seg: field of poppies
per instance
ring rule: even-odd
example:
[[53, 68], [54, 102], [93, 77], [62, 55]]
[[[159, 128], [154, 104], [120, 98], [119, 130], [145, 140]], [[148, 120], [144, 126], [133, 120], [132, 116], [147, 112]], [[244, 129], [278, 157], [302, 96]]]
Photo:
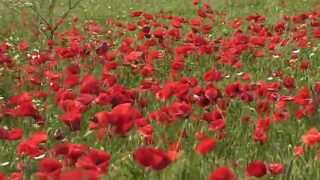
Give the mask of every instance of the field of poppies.
[[286, 180], [316, 180], [320, 178], [320, 1], [314, 0], [120, 0], [0, 0], [0, 180], [38, 179], [43, 180], [96, 180], [100, 179], [125, 180], [196, 180], [200, 179], [221, 180], [281, 179]]

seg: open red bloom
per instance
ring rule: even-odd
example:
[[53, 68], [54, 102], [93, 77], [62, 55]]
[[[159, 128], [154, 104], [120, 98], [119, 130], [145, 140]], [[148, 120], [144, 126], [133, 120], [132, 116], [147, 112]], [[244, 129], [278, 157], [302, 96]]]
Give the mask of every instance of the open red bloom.
[[30, 141], [26, 141], [21, 143], [17, 146], [17, 154], [20, 155], [29, 155], [27, 156], [35, 157], [41, 155], [43, 152], [43, 150], [36, 145], [30, 142]]
[[315, 38], [320, 38], [320, 28], [316, 29], [314, 29], [313, 34]]
[[23, 129], [18, 128], [14, 128], [16, 129], [13, 129], [8, 132], [8, 135], [7, 139], [10, 140], [18, 140], [22, 138], [24, 130], [23, 132]]
[[290, 76], [287, 76], [283, 78], [283, 84], [286, 88], [291, 89], [295, 87], [295, 79], [294, 78]]
[[98, 94], [99, 92], [100, 87], [99, 82], [93, 75], [86, 75], [83, 79], [81, 83], [81, 85], [80, 92], [83, 93], [94, 94]]
[[146, 147], [144, 148], [140, 148], [135, 151], [134, 156], [134, 160], [144, 167], [149, 167], [154, 170], [161, 170], [167, 167], [171, 162], [170, 158], [168, 157], [167, 153], [157, 148]]
[[200, 154], [206, 154], [213, 150], [216, 146], [216, 142], [217, 143], [215, 139], [211, 138], [205, 138], [201, 140], [199, 144], [197, 144], [195, 151]]
[[218, 120], [211, 121], [209, 126], [209, 130], [214, 131], [221, 131], [221, 130], [225, 129], [226, 125], [226, 123], [224, 119], [216, 119]]
[[280, 163], [273, 163], [268, 165], [268, 169], [271, 173], [273, 175], [278, 175], [283, 173], [285, 169], [284, 165]]
[[0, 180], [6, 180], [6, 176], [1, 172], [0, 173]]
[[39, 143], [46, 142], [48, 140], [48, 136], [46, 132], [41, 131], [37, 131], [39, 132], [36, 132], [31, 136], [30, 141], [36, 144], [41, 144]]
[[29, 45], [27, 41], [23, 40], [20, 42], [19, 41], [18, 48], [20, 51], [25, 51], [29, 49]]
[[89, 149], [87, 145], [81, 144], [76, 144], [66, 143], [62, 143], [64, 144], [60, 144], [56, 145], [55, 149], [54, 149], [56, 157], [57, 156], [61, 155], [65, 156], [66, 159], [70, 159], [71, 161], [71, 163], [75, 163], [79, 158], [85, 154], [88, 150]]
[[178, 102], [173, 103], [168, 109], [168, 112], [171, 117], [176, 118], [185, 118], [189, 116], [192, 112], [192, 106], [190, 104]]
[[264, 162], [259, 160], [257, 160], [250, 162], [247, 166], [246, 171], [246, 175], [248, 176], [261, 177], [265, 175], [266, 175], [267, 171], [267, 168]]
[[[10, 174], [10, 178], [8, 179], [13, 180], [23, 180], [24, 175], [23, 172], [14, 172]], [[1, 177], [0, 179], [1, 180]]]
[[215, 69], [214, 69], [212, 70], [211, 70], [205, 73], [203, 77], [206, 82], [215, 81], [219, 81], [223, 78], [222, 74], [219, 70]]
[[117, 134], [124, 135], [131, 130], [134, 125], [136, 119], [140, 118], [142, 117], [140, 112], [136, 109], [129, 103], [125, 103], [123, 104], [118, 105], [114, 108], [113, 108], [109, 116], [108, 123], [109, 123], [115, 127], [115, 131]]
[[62, 173], [59, 179], [60, 180], [100, 180], [101, 178], [99, 174], [95, 171], [86, 170], [78, 169], [73, 169], [69, 171], [67, 171]]
[[62, 167], [61, 163], [57, 160], [48, 158], [41, 160], [39, 164], [39, 170], [37, 174], [38, 178], [41, 179], [46, 180], [52, 178], [52, 179], [57, 178], [60, 176], [61, 171]]
[[193, 4], [196, 5], [198, 5], [200, 2], [200, 0], [193, 0]]
[[22, 138], [24, 130], [23, 132], [23, 129], [17, 128], [11, 130], [7, 130], [3, 128], [0, 128], [0, 139], [9, 140], [18, 140]]
[[73, 112], [67, 112], [63, 115], [59, 117], [61, 118], [58, 118], [63, 122], [68, 126], [69, 126], [70, 130], [74, 131], [79, 130], [80, 130], [80, 127], [82, 115], [81, 113], [76, 111], [71, 111]]
[[8, 109], [6, 113], [6, 114], [11, 116], [14, 117], [31, 117], [36, 118], [39, 114], [39, 113], [34, 104], [30, 101], [31, 102], [24, 102], [20, 104], [17, 105], [15, 109]]
[[228, 168], [229, 167], [223, 166], [218, 168], [214, 171], [213, 171], [209, 177], [209, 180], [236, 180], [237, 178], [233, 171]]
[[138, 60], [143, 54], [143, 52], [137, 51], [133, 51], [129, 53], [125, 58], [126, 63], [132, 63]]
[[39, 144], [47, 141], [48, 137], [46, 133], [44, 132], [35, 132], [29, 139], [22, 142], [17, 146], [17, 154], [22, 155], [30, 155], [28, 156], [35, 157], [41, 155], [44, 151], [40, 146], [39, 148]]
[[76, 165], [76, 167], [82, 168], [84, 169], [97, 171], [97, 172], [105, 174], [109, 166], [111, 156], [109, 153], [99, 150], [92, 149], [87, 155], [83, 156], [77, 160]]
[[216, 87], [212, 86], [208, 86], [205, 90], [204, 92], [204, 96], [205, 96], [207, 100], [209, 100], [210, 103], [216, 102], [219, 97], [221, 97], [221, 95], [220, 90]]
[[302, 138], [301, 137], [303, 143], [311, 147], [319, 143], [320, 141], [320, 132], [315, 128], [311, 128], [308, 132], [303, 135]]
[[268, 137], [267, 130], [266, 130], [262, 128], [255, 128], [253, 135], [253, 137], [254, 141], [258, 142], [262, 144], [266, 143], [268, 139]]
[[13, 105], [11, 104], [17, 105], [27, 102], [31, 102], [32, 100], [32, 95], [30, 93], [26, 92], [22, 92], [22, 93], [16, 96], [13, 96], [8, 99], [8, 104], [9, 104]]

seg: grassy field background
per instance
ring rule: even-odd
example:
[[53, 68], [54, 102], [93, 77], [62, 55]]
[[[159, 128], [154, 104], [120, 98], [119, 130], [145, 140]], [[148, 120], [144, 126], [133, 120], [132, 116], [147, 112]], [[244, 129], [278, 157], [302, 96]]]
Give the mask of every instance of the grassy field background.
[[[290, 124], [282, 124], [275, 126], [270, 134], [270, 143], [257, 146], [252, 140], [252, 126], [246, 126], [239, 121], [239, 117], [246, 115], [251, 107], [255, 107], [256, 104], [244, 105], [239, 102], [233, 102], [228, 112], [228, 131], [232, 132], [229, 138], [221, 142], [214, 152], [204, 156], [196, 154], [192, 151], [196, 139], [192, 137], [185, 141], [184, 147], [192, 149], [183, 151], [179, 160], [161, 172], [144, 171], [134, 163], [130, 155], [141, 141], [137, 135], [130, 136], [130, 140], [122, 138], [111, 138], [103, 142], [96, 142], [93, 134], [86, 135], [86, 130], [81, 128], [81, 132], [69, 132], [65, 135], [74, 143], [84, 143], [89, 144], [93, 147], [106, 150], [112, 154], [112, 160], [107, 179], [144, 179], [148, 180], [159, 179], [163, 180], [186, 179], [190, 180], [207, 179], [212, 170], [222, 164], [232, 167], [232, 161], [236, 159], [240, 166], [235, 171], [239, 176], [245, 178], [243, 168], [248, 160], [257, 159], [266, 160], [270, 162], [283, 162], [286, 166], [286, 171], [283, 175], [275, 177], [269, 176], [264, 179], [279, 179], [288, 180], [294, 179], [308, 180], [320, 178], [320, 162], [314, 160], [315, 152], [307, 152], [305, 156], [299, 159], [293, 157], [293, 148], [300, 140], [300, 136], [312, 127], [320, 127], [319, 116], [306, 122], [292, 120]], [[79, 6], [71, 12], [69, 17], [79, 17], [80, 22], [95, 20], [103, 25], [108, 18], [119, 19], [125, 21], [130, 21], [129, 15], [132, 10], [140, 10], [155, 13], [161, 11], [189, 18], [196, 16], [196, 9], [192, 5], [192, 0], [83, 0]], [[226, 14], [227, 20], [257, 14], [265, 15], [268, 19], [266, 24], [272, 25], [281, 17], [285, 15], [293, 15], [312, 10], [320, 10], [319, 0], [208, 0], [209, 4], [216, 10]], [[46, 41], [45, 37], [36, 39], [30, 35], [30, 31], [24, 29], [37, 21], [29, 22], [32, 12], [28, 7], [17, 7], [10, 5], [11, 0], [0, 0], [0, 41], [6, 41], [17, 42], [23, 39], [35, 43], [35, 47], [40, 48]], [[312, 68], [307, 75], [300, 72], [293, 72], [282, 63], [276, 64], [278, 69], [283, 67], [283, 72], [298, 79], [296, 86], [311, 85], [320, 79], [319, 69], [320, 65], [319, 49], [311, 59]], [[251, 66], [250, 59], [245, 59], [245, 65], [242, 71], [253, 74], [252, 81], [267, 78], [275, 65], [267, 61], [259, 61]], [[195, 134], [199, 129], [192, 124], [181, 121], [165, 129], [154, 124], [156, 136], [160, 137], [162, 133], [167, 133], [169, 139], [175, 139], [177, 129], [184, 127], [191, 134]], [[1, 172], [13, 172], [14, 163], [16, 162], [12, 144], [0, 141], [0, 162], [11, 161], [13, 165], [0, 167]], [[208, 70], [213, 62], [208, 57], [204, 57], [205, 62], [199, 67], [190, 60], [188, 65], [195, 70], [186, 75], [197, 77]], [[135, 87], [141, 79], [135, 76], [124, 75], [118, 78], [126, 87]], [[52, 120], [46, 127], [49, 133], [57, 128], [64, 127], [61, 123], [55, 123], [56, 118], [54, 114], [60, 112], [57, 110], [46, 114], [47, 118]], [[10, 92], [10, 78], [6, 83], [3, 74], [0, 84], [2, 96], [12, 96], [16, 92]], [[65, 12], [67, 1], [60, 0], [54, 13], [54, 17], [59, 17], [61, 13]], [[28, 122], [17, 124], [10, 122], [17, 126], [27, 129], [30, 133], [37, 129]], [[29, 164], [26, 173], [28, 177], [36, 168], [36, 162], [26, 159]], [[39, 12], [45, 16], [48, 15], [46, 3], [39, 3]], [[232, 74], [240, 73], [226, 67], [221, 67], [223, 72]], [[157, 102], [149, 106], [149, 110], [158, 108], [164, 104]], [[301, 51], [301, 57], [309, 57], [311, 50]], [[222, 24], [221, 27], [214, 27], [214, 31], [218, 34], [224, 31]], [[236, 77], [219, 84], [222, 88], [227, 83], [235, 81]], [[95, 113], [96, 108], [86, 114], [86, 120]], [[165, 148], [168, 146], [158, 141], [157, 146]], [[0, 121], [1, 126], [9, 125], [7, 121]], [[60, 30], [68, 28], [68, 24], [61, 26]]]
[[[142, 10], [148, 12], [159, 12], [161, 11], [173, 13], [176, 15], [181, 15], [185, 17], [193, 16], [196, 12], [196, 10], [192, 5], [192, 1], [186, 0], [129, 0], [89, 0], [85, 1], [82, 1], [79, 7], [74, 10], [71, 14], [78, 17], [83, 20], [96, 20], [103, 23], [107, 18], [124, 19], [128, 18], [130, 10]], [[233, 18], [255, 14], [266, 15], [271, 22], [284, 15], [291, 15], [300, 12], [319, 9], [319, 2], [316, 0], [292, 0], [288, 1], [282, 0], [208, 0], [207, 2], [216, 10], [225, 13], [228, 18]], [[16, 7], [12, 6], [8, 7], [14, 0], [0, 0], [3, 2], [0, 6], [0, 17], [1, 21], [0, 23], [2, 31], [8, 26], [17, 25], [17, 27], [21, 27], [21, 20], [15, 11]], [[57, 0], [59, 8], [55, 14], [59, 15], [67, 5], [67, 0]], [[47, 8], [48, 2], [43, 1], [40, 5], [43, 14], [47, 14]], [[28, 8], [24, 9], [28, 11]]]

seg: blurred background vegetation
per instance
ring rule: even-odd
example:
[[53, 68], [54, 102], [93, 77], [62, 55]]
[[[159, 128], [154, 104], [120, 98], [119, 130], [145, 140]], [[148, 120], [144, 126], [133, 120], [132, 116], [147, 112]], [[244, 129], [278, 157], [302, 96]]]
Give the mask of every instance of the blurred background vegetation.
[[[132, 10], [141, 10], [149, 12], [165, 12], [172, 13], [186, 17], [195, 16], [197, 8], [192, 7], [193, 0], [0, 0], [0, 41], [9, 38], [28, 38], [31, 36], [25, 31], [20, 30], [24, 28], [34, 28], [34, 32], [40, 31], [45, 24], [44, 20], [50, 23], [58, 20], [67, 12], [67, 18], [79, 17], [80, 21], [93, 20], [103, 23], [109, 18], [126, 20]], [[245, 16], [251, 14], [261, 14], [266, 15], [271, 22], [280, 16], [293, 14], [294, 13], [320, 9], [320, 4], [319, 0], [206, 0], [201, 2], [207, 2], [216, 10], [220, 12], [225, 13], [227, 18], [233, 18], [241, 16]], [[69, 11], [70, 6], [76, 5], [76, 6]]]

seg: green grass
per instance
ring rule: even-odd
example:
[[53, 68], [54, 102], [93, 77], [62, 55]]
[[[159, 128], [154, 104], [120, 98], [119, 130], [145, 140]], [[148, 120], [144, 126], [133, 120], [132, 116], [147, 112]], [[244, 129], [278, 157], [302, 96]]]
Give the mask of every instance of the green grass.
[[[83, 20], [96, 20], [102, 23], [108, 18], [123, 19], [127, 19], [130, 11], [135, 10], [141, 10], [153, 13], [162, 11], [167, 12], [174, 13], [174, 15], [180, 15], [186, 17], [194, 16], [196, 9], [192, 7], [192, 1], [186, 0], [161, 0], [157, 1], [153, 0], [125, 0], [121, 1], [115, 0], [88, 0], [86, 1], [82, 1], [78, 8], [77, 8], [72, 12], [72, 16], [76, 16]], [[295, 0], [288, 1], [280, 0], [241, 0], [208, 0], [207, 2], [214, 8], [219, 11], [224, 12], [229, 19], [255, 14], [261, 14], [267, 16], [272, 21], [284, 15], [291, 15], [300, 12], [308, 11], [319, 7], [318, 0], [301, 0], [303, 1]], [[16, 7], [9, 8], [3, 4], [0, 4], [0, 11], [1, 27], [3, 27], [2, 33], [11, 26], [23, 27], [22, 23], [23, 19], [17, 18], [17, 14], [22, 12], [15, 12]], [[67, 4], [67, 0], [57, 0], [57, 9], [54, 15], [61, 15]], [[44, 0], [39, 6], [41, 14], [48, 15], [46, 11], [48, 4]], [[23, 8], [24, 10], [28, 10], [28, 8]], [[6, 0], [2, 0], [1, 1], [6, 2]], [[28, 19], [24, 20], [28, 22]]]

